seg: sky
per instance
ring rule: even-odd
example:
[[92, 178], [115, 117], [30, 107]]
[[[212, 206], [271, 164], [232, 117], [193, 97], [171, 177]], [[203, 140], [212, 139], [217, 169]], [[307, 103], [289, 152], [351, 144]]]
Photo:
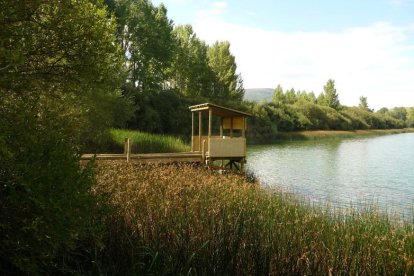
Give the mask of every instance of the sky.
[[164, 4], [168, 11], [168, 17], [174, 21], [174, 25], [190, 24], [199, 38], [211, 44], [217, 41], [230, 41], [231, 51], [236, 58], [238, 71], [242, 76], [245, 88], [274, 88], [279, 84], [285, 89], [290, 89], [312, 91], [317, 95], [323, 91], [323, 87], [329, 79], [333, 79], [342, 104], [350, 106], [358, 105], [360, 96], [368, 97], [368, 106], [377, 110], [382, 107], [414, 106], [414, 0], [349, 0], [343, 1], [321, 0], [238, 0], [211, 1], [207, 0], [152, 0], [154, 5]]

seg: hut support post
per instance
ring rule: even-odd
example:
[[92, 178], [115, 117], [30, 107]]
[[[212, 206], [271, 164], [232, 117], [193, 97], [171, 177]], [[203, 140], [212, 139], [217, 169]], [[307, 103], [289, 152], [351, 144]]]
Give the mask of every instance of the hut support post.
[[243, 122], [242, 135], [243, 139], [245, 137], [246, 125], [246, 118], [243, 118]]
[[130, 140], [129, 138], [125, 138], [124, 143], [124, 154], [126, 154], [127, 163], [128, 161], [129, 163], [131, 150]]
[[208, 136], [210, 139], [212, 132], [212, 109], [209, 109], [209, 125], [208, 132]]
[[223, 119], [221, 116], [220, 121], [220, 137], [223, 138]]
[[233, 138], [233, 117], [231, 117], [230, 122], [231, 122], [230, 129], [230, 137]]
[[191, 112], [192, 116], [192, 122], [191, 137], [191, 150], [193, 153], [194, 149], [194, 112]]
[[202, 135], [202, 114], [201, 110], [198, 114], [199, 120], [199, 147], [198, 151], [201, 151]]

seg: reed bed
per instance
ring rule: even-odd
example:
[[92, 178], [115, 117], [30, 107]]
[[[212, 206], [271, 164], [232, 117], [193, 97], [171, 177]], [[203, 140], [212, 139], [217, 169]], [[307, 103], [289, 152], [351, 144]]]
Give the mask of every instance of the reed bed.
[[172, 136], [151, 134], [143, 132], [130, 130], [116, 129], [110, 129], [110, 135], [112, 140], [117, 146], [119, 150], [123, 150], [124, 142], [124, 138], [130, 138], [132, 143], [132, 153], [149, 153], [186, 152], [190, 151], [190, 146], [181, 139], [177, 137]]
[[414, 253], [414, 230], [411, 224], [396, 225], [386, 216], [372, 209], [360, 213], [353, 210], [335, 212], [309, 206], [293, 196], [277, 192], [270, 192], [259, 187], [257, 183], [248, 182], [244, 177], [232, 174], [224, 175], [198, 167], [187, 165], [142, 165], [117, 161], [99, 163], [94, 193], [106, 196], [114, 211], [105, 221], [107, 236], [101, 254], [99, 273], [125, 275], [125, 274], [228, 275], [413, 275]]
[[410, 133], [414, 132], [414, 128], [406, 128], [402, 129], [378, 129], [356, 130], [325, 130], [303, 131], [281, 132], [277, 134], [276, 140], [309, 140], [332, 139], [352, 138], [359, 137], [366, 137], [384, 135], [406, 133]]

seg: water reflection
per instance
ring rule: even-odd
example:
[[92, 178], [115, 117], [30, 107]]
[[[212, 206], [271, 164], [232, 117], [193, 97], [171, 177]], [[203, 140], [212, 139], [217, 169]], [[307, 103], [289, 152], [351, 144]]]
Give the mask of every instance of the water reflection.
[[279, 187], [288, 192], [292, 192], [307, 197], [313, 202], [325, 203], [329, 202], [338, 207], [347, 207], [353, 204], [378, 204], [381, 208], [400, 213], [411, 213], [414, 205], [414, 133], [409, 133], [371, 138], [322, 141], [291, 142], [274, 145], [249, 147], [248, 156], [248, 169], [254, 172], [261, 180], [263, 184], [272, 187]]

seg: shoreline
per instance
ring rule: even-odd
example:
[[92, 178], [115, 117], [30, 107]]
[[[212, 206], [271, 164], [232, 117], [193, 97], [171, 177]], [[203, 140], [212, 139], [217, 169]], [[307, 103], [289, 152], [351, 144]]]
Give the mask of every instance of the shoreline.
[[274, 137], [266, 142], [261, 142], [257, 143], [255, 142], [249, 144], [253, 145], [262, 145], [269, 144], [286, 141], [314, 140], [331, 139], [351, 138], [358, 137], [364, 137], [385, 135], [407, 133], [414, 133], [414, 128], [404, 128], [402, 129], [378, 129], [356, 130], [322, 130], [300, 131], [284, 132], [280, 132]]

